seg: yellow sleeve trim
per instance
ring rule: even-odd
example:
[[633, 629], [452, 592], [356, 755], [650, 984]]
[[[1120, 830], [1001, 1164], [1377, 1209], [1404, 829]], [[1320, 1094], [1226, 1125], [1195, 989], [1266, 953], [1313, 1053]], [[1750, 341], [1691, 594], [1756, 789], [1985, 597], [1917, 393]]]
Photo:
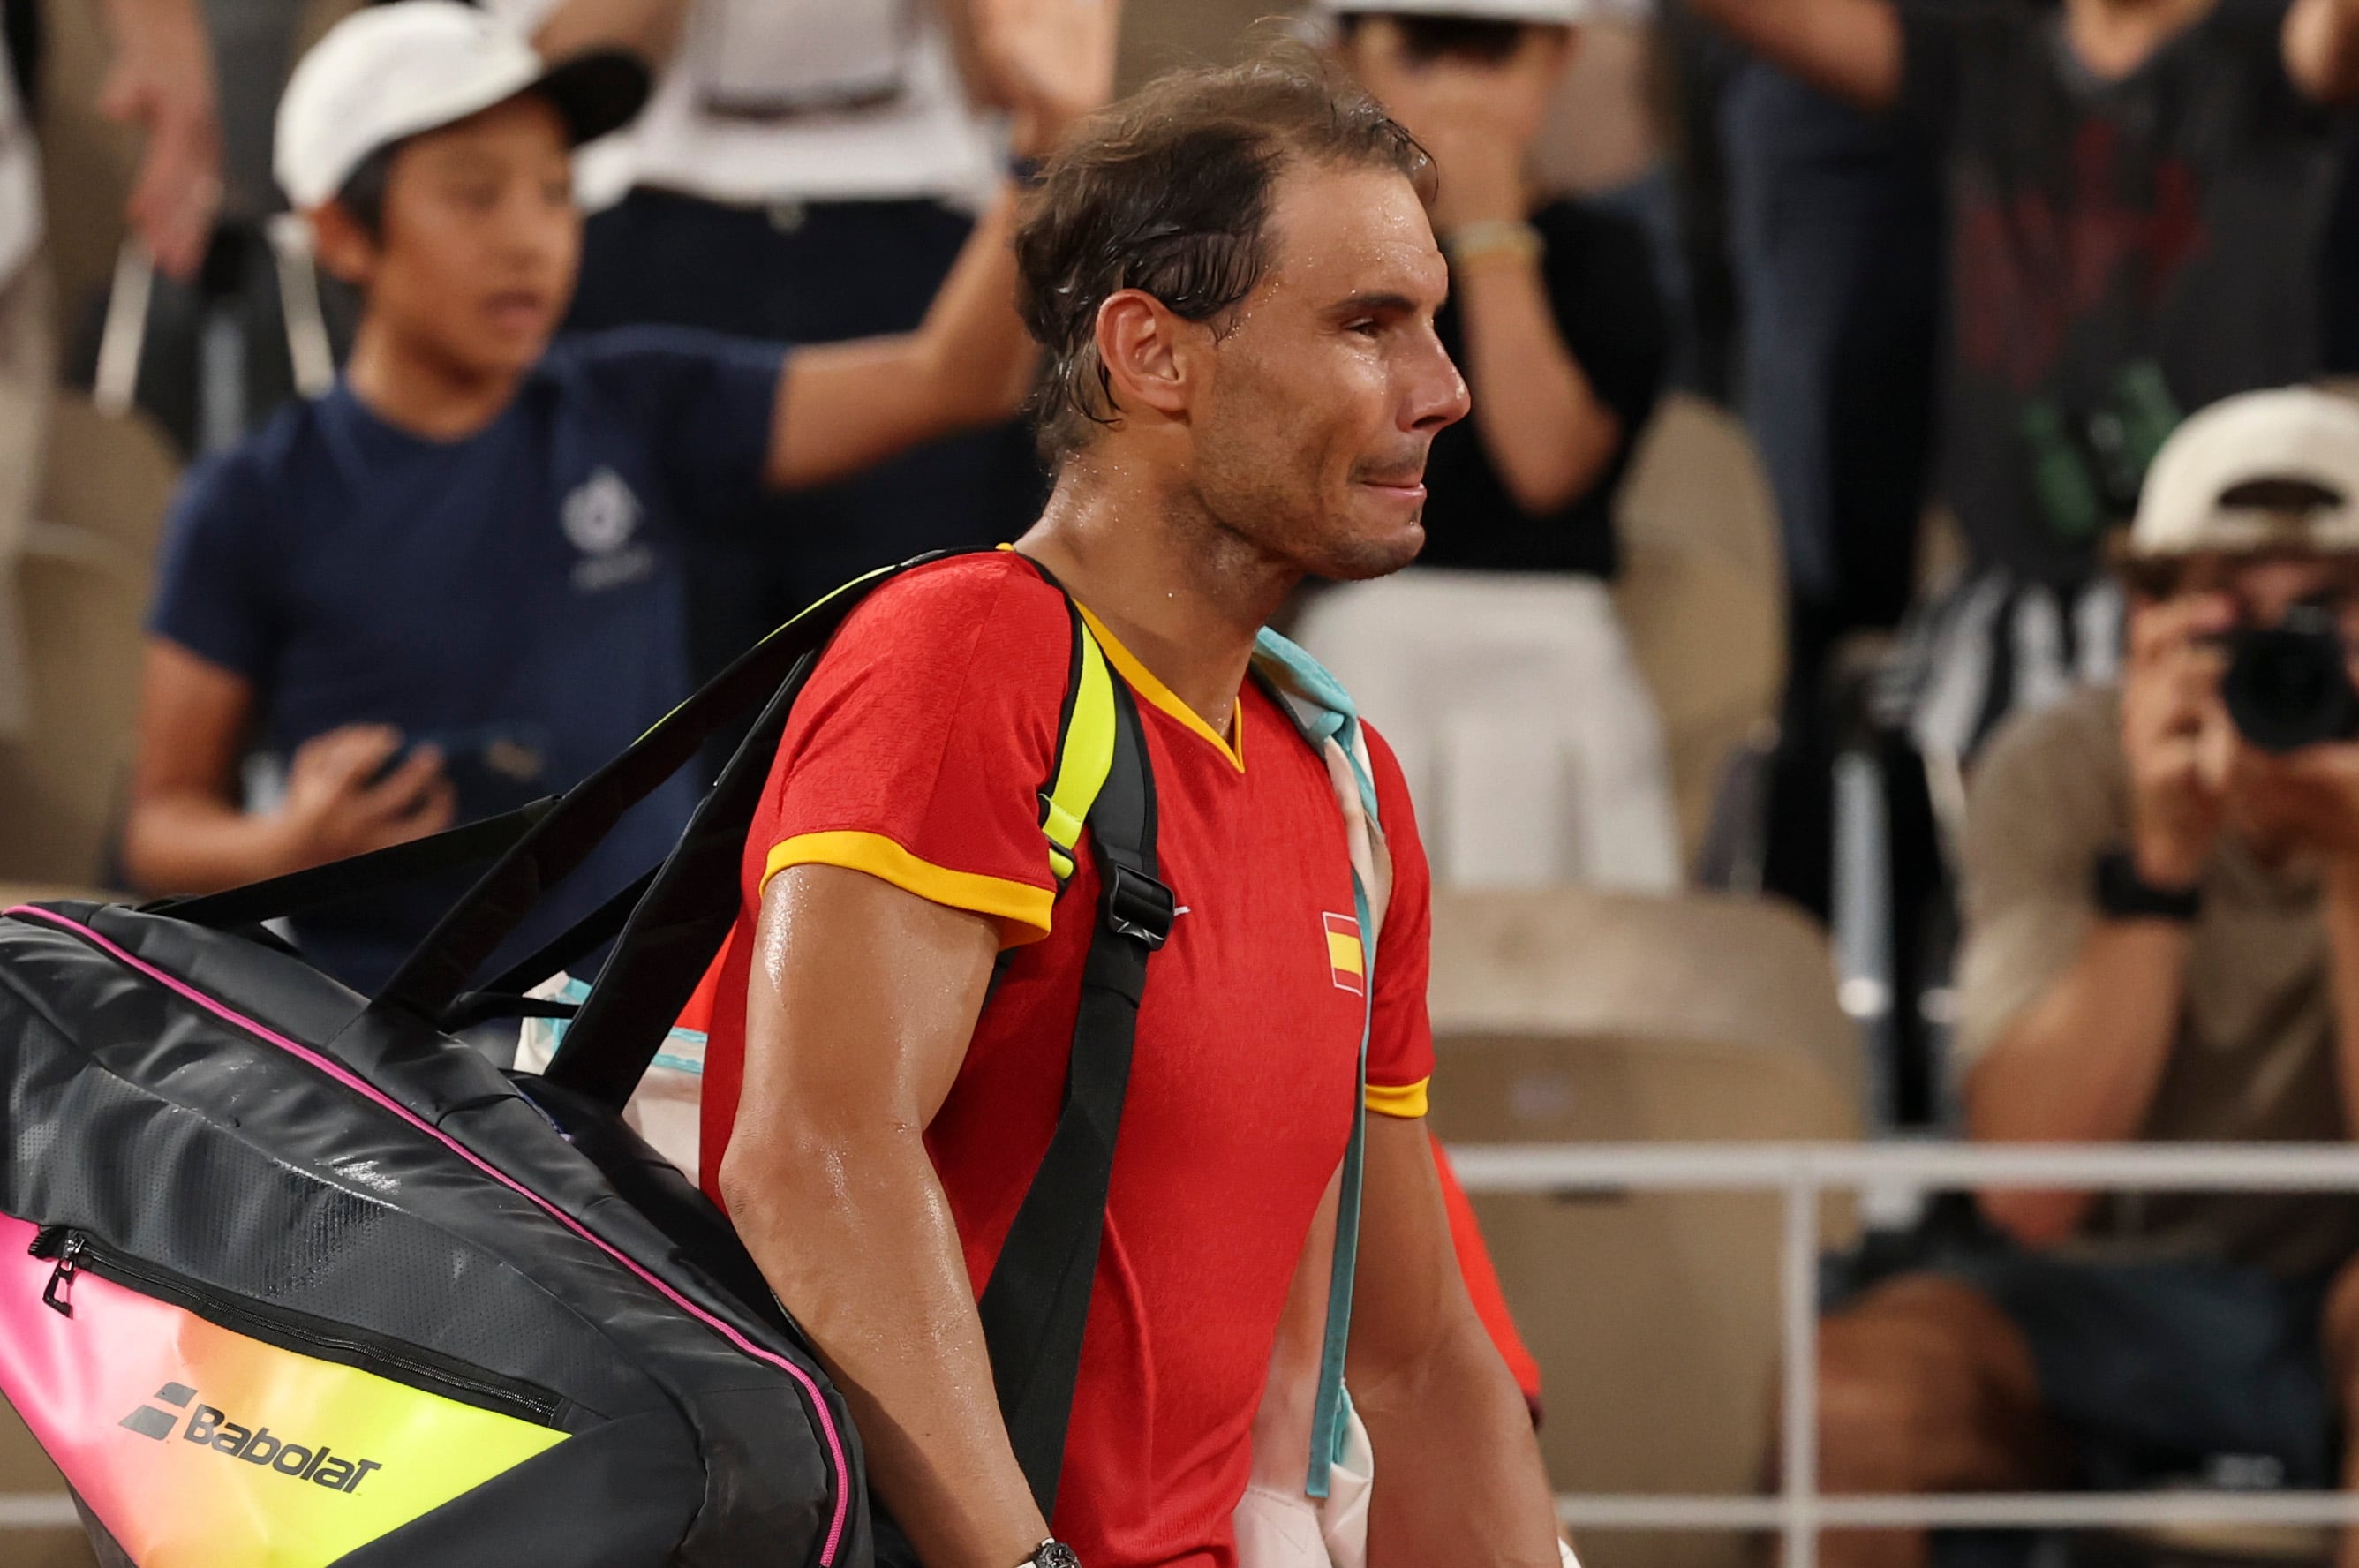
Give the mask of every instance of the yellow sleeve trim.
[[1054, 898], [1050, 890], [1007, 879], [945, 868], [920, 858], [886, 836], [856, 830], [803, 833], [774, 845], [766, 858], [762, 887], [783, 870], [798, 865], [827, 865], [865, 873], [934, 903], [990, 917], [1000, 924], [1004, 946], [1016, 946], [1039, 940], [1049, 933]]
[[1365, 1091], [1365, 1106], [1372, 1112], [1401, 1119], [1419, 1119], [1428, 1116], [1430, 1078], [1404, 1086], [1390, 1086], [1369, 1083]]

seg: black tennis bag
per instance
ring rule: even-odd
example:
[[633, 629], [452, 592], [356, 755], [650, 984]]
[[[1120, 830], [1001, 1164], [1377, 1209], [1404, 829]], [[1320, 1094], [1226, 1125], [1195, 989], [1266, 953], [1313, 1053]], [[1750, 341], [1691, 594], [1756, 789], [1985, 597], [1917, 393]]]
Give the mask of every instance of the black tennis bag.
[[[654, 1564], [870, 1568], [875, 1552], [858, 1444], [841, 1398], [716, 1210], [621, 1122], [619, 1112], [733, 921], [741, 845], [790, 705], [828, 635], [889, 571], [851, 586], [773, 636], [618, 759], [560, 800], [399, 848], [215, 897], [147, 907], [22, 906], [0, 917], [0, 1388], [69, 1480], [103, 1561], [142, 1568], [388, 1568], [399, 1564], [647, 1568]], [[541, 897], [710, 735], [749, 711], [760, 715], [667, 862], [570, 933], [478, 992], [465, 987]], [[307, 964], [257, 923], [473, 862], [492, 866], [376, 997], [360, 996]], [[451, 1032], [480, 1018], [536, 1009], [514, 992], [612, 941], [613, 951], [547, 1079], [509, 1078]]]
[[[103, 1562], [132, 1568], [905, 1568], [915, 1554], [870, 1501], [845, 1405], [719, 1210], [623, 1122], [620, 1113], [736, 919], [741, 850], [791, 707], [830, 636], [867, 593], [908, 566], [868, 576], [804, 612], [566, 797], [424, 841], [223, 894], [145, 907], [18, 906], [0, 922], [0, 1388], [67, 1478]], [[1172, 897], [1156, 879], [1154, 793], [1137, 710], [1077, 615], [1057, 774], [1042, 798], [1090, 829], [1104, 878], [1059, 1127], [980, 1301], [1000, 1405], [1036, 1499], [1052, 1514], [1147, 963], [1173, 923]], [[468, 988], [547, 890], [579, 866], [626, 812], [748, 711], [758, 715], [666, 861], [542, 950]], [[375, 997], [362, 997], [309, 965], [261, 923], [486, 862], [490, 867]], [[452, 1033], [494, 1017], [570, 1016], [571, 1023], [545, 1076], [506, 1075]], [[527, 999], [526, 987], [613, 944], [579, 1008]]]

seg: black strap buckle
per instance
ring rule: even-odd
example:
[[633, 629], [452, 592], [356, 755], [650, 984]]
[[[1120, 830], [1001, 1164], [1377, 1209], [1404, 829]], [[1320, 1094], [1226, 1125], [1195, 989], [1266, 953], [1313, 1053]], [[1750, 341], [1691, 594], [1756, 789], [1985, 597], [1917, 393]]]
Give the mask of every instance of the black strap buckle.
[[1176, 897], [1163, 883], [1150, 876], [1110, 862], [1103, 899], [1104, 919], [1115, 933], [1141, 941], [1151, 953], [1166, 944], [1177, 918]]

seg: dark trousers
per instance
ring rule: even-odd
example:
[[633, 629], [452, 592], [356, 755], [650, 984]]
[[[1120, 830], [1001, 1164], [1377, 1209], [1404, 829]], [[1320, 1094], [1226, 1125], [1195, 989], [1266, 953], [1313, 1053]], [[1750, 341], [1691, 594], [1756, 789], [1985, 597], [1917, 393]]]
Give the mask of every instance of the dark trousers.
[[[919, 324], [973, 226], [967, 216], [931, 201], [850, 201], [743, 209], [644, 189], [589, 220], [580, 288], [568, 325], [582, 331], [633, 324], [673, 324], [793, 343], [818, 343], [912, 330]], [[933, 550], [983, 547], [1016, 538], [1037, 516], [1046, 485], [1027, 431], [1016, 424], [931, 443], [843, 483], [778, 497], [753, 517], [694, 529], [688, 550], [692, 653], [699, 678], [708, 677], [776, 626], [836, 586], [871, 569]]]

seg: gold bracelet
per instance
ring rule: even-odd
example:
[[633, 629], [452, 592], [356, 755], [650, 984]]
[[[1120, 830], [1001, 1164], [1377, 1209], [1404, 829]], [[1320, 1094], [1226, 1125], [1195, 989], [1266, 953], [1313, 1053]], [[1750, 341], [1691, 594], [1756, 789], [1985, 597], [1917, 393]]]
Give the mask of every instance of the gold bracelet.
[[1442, 236], [1440, 244], [1446, 256], [1452, 265], [1462, 265], [1494, 254], [1511, 254], [1535, 262], [1545, 254], [1545, 241], [1535, 226], [1527, 222], [1506, 220], [1485, 220], [1463, 225]]

